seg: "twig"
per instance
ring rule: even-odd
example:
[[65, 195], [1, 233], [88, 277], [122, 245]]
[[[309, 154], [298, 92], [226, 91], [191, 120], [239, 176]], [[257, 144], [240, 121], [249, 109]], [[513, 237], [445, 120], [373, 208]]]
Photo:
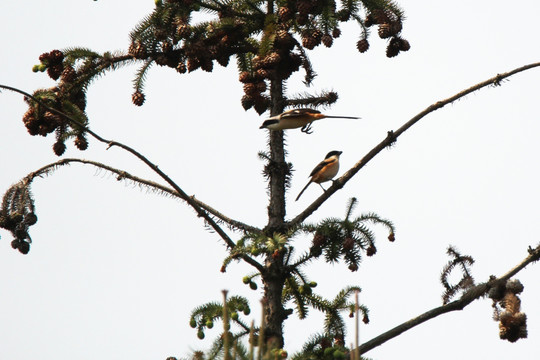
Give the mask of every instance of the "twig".
[[405, 322], [359, 346], [359, 352], [363, 354], [408, 330], [426, 321], [441, 315], [452, 311], [461, 310], [474, 301], [486, 295], [490, 289], [502, 283], [504, 283], [515, 275], [529, 264], [540, 259], [540, 245], [533, 249], [529, 249], [529, 255], [521, 262], [505, 274], [498, 278], [492, 279], [484, 283], [475, 286], [464, 292], [460, 299], [430, 310], [406, 322]]
[[408, 121], [395, 131], [389, 131], [387, 137], [377, 145], [350, 169], [333, 183], [325, 192], [303, 211], [293, 219], [287, 223], [288, 228], [293, 227], [302, 222], [312, 214], [330, 197], [338, 190], [342, 188], [351, 178], [380, 152], [385, 148], [392, 145], [396, 141], [399, 136], [427, 115], [471, 93], [490, 85], [499, 86], [502, 80], [523, 71], [540, 66], [540, 61], [520, 67], [505, 73], [499, 74], [462, 91], [446, 99], [437, 102], [431, 105]]

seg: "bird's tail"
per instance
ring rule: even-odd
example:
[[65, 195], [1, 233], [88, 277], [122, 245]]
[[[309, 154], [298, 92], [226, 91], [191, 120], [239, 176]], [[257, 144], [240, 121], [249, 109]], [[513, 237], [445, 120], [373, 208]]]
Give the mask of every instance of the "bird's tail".
[[312, 182], [312, 180], [310, 180], [307, 184], [301, 191], [295, 200], [295, 201], [299, 201], [298, 200], [303, 193]]
[[335, 118], [352, 119], [362, 119], [359, 117], [343, 116], [335, 116], [327, 115], [326, 118]]

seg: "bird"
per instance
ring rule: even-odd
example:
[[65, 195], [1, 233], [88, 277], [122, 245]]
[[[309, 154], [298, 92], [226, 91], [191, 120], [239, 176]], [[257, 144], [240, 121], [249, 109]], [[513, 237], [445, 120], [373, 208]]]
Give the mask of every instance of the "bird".
[[339, 170], [339, 158], [343, 151], [334, 151], [329, 152], [326, 156], [324, 160], [315, 167], [310, 174], [311, 179], [301, 191], [295, 200], [296, 202], [311, 183], [316, 183], [320, 185], [322, 189], [326, 192], [326, 189], [320, 184], [334, 178], [337, 174]]
[[336, 118], [355, 119], [359, 119], [358, 117], [342, 116], [336, 116], [326, 115], [317, 110], [306, 108], [299, 108], [286, 111], [278, 115], [273, 116], [264, 121], [260, 127], [261, 129], [278, 130], [301, 128], [301, 131], [310, 134], [311, 132], [311, 125], [313, 121], [326, 118]]

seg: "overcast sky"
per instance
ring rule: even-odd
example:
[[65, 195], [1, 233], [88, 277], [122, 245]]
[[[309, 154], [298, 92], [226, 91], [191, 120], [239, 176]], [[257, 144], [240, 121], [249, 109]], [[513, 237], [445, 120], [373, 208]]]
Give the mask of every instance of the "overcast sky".
[[[202, 221], [184, 203], [154, 194], [83, 165], [73, 165], [35, 182], [33, 187], [39, 221], [31, 230], [32, 248], [26, 257], [10, 248], [11, 234], [0, 230], [0, 359], [143, 360], [186, 355], [190, 350], [205, 348], [210, 342], [198, 340], [189, 323], [190, 310], [204, 302], [220, 300], [222, 288], [251, 299], [254, 319], [259, 320], [258, 300], [262, 292], [250, 290], [240, 279], [252, 270], [244, 264], [231, 264], [225, 274], [218, 272], [226, 251], [216, 235], [204, 230]], [[332, 298], [345, 285], [361, 285], [361, 302], [371, 309], [371, 324], [361, 326], [361, 342], [441, 304], [440, 272], [447, 260], [445, 249], [451, 244], [477, 260], [472, 270], [477, 282], [505, 272], [525, 258], [527, 246], [538, 244], [540, 127], [538, 105], [540, 73], [540, 68], [516, 75], [499, 87], [485, 89], [428, 116], [403, 135], [392, 149], [385, 150], [308, 220], [314, 222], [328, 216], [343, 216], [348, 198], [358, 197], [357, 215], [372, 211], [395, 222], [396, 243], [388, 243], [384, 229], [378, 229], [378, 255], [364, 260], [357, 273], [350, 273], [344, 265], [315, 264], [306, 271], [322, 295]], [[331, 150], [343, 150], [340, 175], [387, 135], [427, 106], [476, 83], [525, 64], [540, 61], [538, 41], [538, 1], [527, 0], [514, 7], [506, 1], [399, 1], [407, 17], [402, 35], [411, 42], [411, 50], [391, 59], [385, 58], [385, 42], [372, 33], [370, 50], [362, 55], [354, 48], [360, 31], [353, 22], [342, 27], [343, 34], [331, 49], [321, 48], [309, 53], [318, 76], [310, 89], [304, 88], [299, 75], [288, 82], [289, 93], [335, 89], [341, 96], [329, 114], [359, 116], [363, 120], [324, 120], [314, 125], [312, 136], [294, 130], [287, 133], [289, 158], [295, 169], [286, 210], [290, 219], [320, 195], [320, 187], [310, 186], [298, 203], [293, 201], [313, 167]], [[234, 63], [227, 68], [217, 67], [211, 75], [200, 71], [182, 76], [167, 68], [154, 68], [147, 79], [147, 102], [140, 108], [131, 105], [131, 80], [136, 68], [124, 68], [95, 82], [89, 89], [87, 111], [92, 129], [103, 136], [131, 145], [153, 161], [185, 190], [231, 217], [260, 227], [266, 223], [266, 186], [257, 152], [265, 149], [267, 132], [257, 129], [265, 117], [241, 108], [242, 89]], [[30, 71], [41, 53], [80, 45], [100, 52], [127, 48], [129, 30], [153, 8], [153, 1], [1, 1], [0, 6], [1, 39], [0, 82], [31, 92], [54, 84], [45, 74]], [[462, 312], [448, 314], [424, 324], [365, 354], [374, 359], [416, 358], [421, 359], [537, 359], [540, 330], [540, 266], [532, 265], [517, 276], [526, 288], [521, 296], [523, 310], [528, 316], [529, 338], [513, 344], [498, 339], [498, 323], [492, 320], [491, 300], [478, 300]], [[21, 96], [4, 91], [0, 95], [0, 193], [33, 170], [58, 159], [52, 151], [53, 137], [30, 137], [20, 119], [26, 110]], [[70, 143], [64, 156], [96, 160], [151, 180], [160, 180], [140, 162], [118, 148], [108, 149], [91, 138], [89, 150], [80, 152]], [[291, 319], [286, 326], [287, 349], [292, 353], [321, 325], [322, 317], [314, 310], [308, 320]], [[310, 239], [296, 239], [298, 246], [309, 244]], [[213, 339], [220, 329], [207, 332], [207, 339]]]

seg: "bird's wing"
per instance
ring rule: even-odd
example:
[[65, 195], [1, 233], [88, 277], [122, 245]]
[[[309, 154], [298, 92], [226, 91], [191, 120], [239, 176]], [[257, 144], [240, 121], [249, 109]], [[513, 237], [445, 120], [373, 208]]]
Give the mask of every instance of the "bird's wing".
[[312, 177], [327, 165], [335, 161], [332, 159], [325, 159], [316, 166], [312, 171], [309, 176]]
[[293, 109], [285, 112], [281, 114], [281, 118], [288, 118], [301, 116], [307, 114], [318, 114], [321, 112], [320, 111], [312, 109], [302, 108], [300, 109]]

